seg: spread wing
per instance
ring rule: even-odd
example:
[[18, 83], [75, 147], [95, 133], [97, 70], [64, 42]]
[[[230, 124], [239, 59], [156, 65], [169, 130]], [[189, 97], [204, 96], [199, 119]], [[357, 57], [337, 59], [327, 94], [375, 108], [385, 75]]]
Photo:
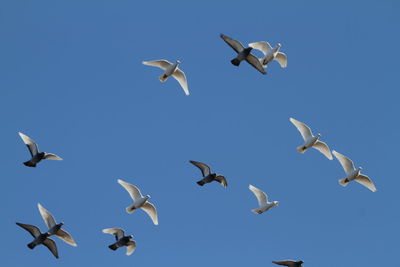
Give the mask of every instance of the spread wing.
[[354, 164], [350, 159], [343, 155], [335, 151], [332, 151], [333, 155], [337, 158], [347, 175], [348, 174], [352, 173], [355, 169]]
[[238, 53], [240, 53], [244, 48], [242, 44], [238, 41], [227, 36], [223, 34], [220, 34], [220, 37], [232, 48]]
[[278, 62], [282, 68], [286, 68], [287, 66], [287, 58], [285, 54], [281, 52], [278, 52], [275, 58], [273, 59]]
[[105, 233], [111, 234], [115, 235], [116, 239], [117, 242], [120, 239], [124, 237], [124, 230], [123, 230], [119, 228], [105, 228], [107, 229], [103, 229], [102, 232]]
[[43, 245], [45, 245], [52, 253], [56, 258], [59, 258], [58, 253], [57, 247], [55, 241], [49, 238], [47, 238], [43, 241]]
[[304, 140], [306, 141], [310, 138], [313, 137], [311, 130], [307, 125], [293, 118], [290, 118], [290, 120], [296, 127], [301, 134]]
[[356, 177], [355, 181], [361, 184], [366, 187], [373, 192], [377, 191], [376, 190], [376, 188], [372, 181], [368, 176], [361, 174]]
[[215, 179], [217, 181], [224, 187], [227, 187], [227, 181], [225, 177], [221, 175], [217, 175]]
[[139, 189], [133, 185], [126, 182], [120, 179], [118, 179], [118, 183], [122, 185], [128, 192], [133, 200], [135, 201], [142, 198], [142, 195]]
[[152, 220], [155, 225], [158, 225], [158, 220], [157, 211], [153, 204], [149, 203], [151, 202], [146, 202], [141, 208], [150, 216]]
[[272, 48], [268, 42], [260, 41], [262, 42], [257, 42], [251, 43], [250, 42], [249, 47], [252, 47], [254, 49], [260, 50], [265, 56], [272, 51]]
[[127, 244], [127, 248], [126, 255], [128, 255], [128, 256], [132, 254], [135, 251], [136, 247], [136, 242], [131, 240], [131, 242], [130, 240]]
[[75, 247], [78, 245], [76, 243], [70, 234], [66, 231], [62, 229], [59, 229], [55, 235], [68, 244]]
[[209, 166], [203, 163], [191, 160], [189, 162], [191, 163], [200, 169], [202, 173], [203, 177], [208, 177], [206, 176], [210, 175], [211, 171]]
[[62, 158], [54, 154], [50, 153], [46, 153], [44, 157], [44, 159], [51, 160], [63, 160]]
[[38, 227], [32, 225], [24, 224], [16, 222], [17, 225], [21, 227], [27, 231], [35, 238], [39, 237], [41, 234], [41, 233]]
[[164, 70], [165, 70], [171, 65], [173, 64], [166, 60], [155, 60], [153, 61], [143, 61], [142, 63], [145, 65], [158, 67]]
[[39, 203], [38, 204], [38, 208], [41, 215], [45, 223], [49, 229], [55, 225], [56, 225], [56, 222], [54, 218], [51, 213], [47, 210]]
[[39, 150], [38, 147], [38, 146], [31, 138], [20, 132], [19, 133], [19, 134], [21, 138], [28, 148], [32, 157], [37, 154]]
[[318, 140], [313, 146], [313, 148], [317, 149], [319, 151], [323, 154], [330, 160], [334, 159], [333, 158], [330, 150], [327, 144], [323, 142]]
[[183, 71], [178, 68], [177, 68], [173, 74], [172, 75], [179, 83], [183, 89], [186, 95], [189, 95], [189, 91], [187, 83], [187, 80], [185, 75]]
[[252, 54], [250, 54], [246, 57], [246, 61], [260, 72], [263, 74], [267, 74], [267, 73], [262, 65], [260, 61], [257, 57]]
[[259, 206], [262, 207], [266, 206], [266, 205], [268, 202], [268, 196], [261, 190], [257, 188], [250, 184], [249, 187], [249, 189], [253, 192], [256, 197], [258, 201]]

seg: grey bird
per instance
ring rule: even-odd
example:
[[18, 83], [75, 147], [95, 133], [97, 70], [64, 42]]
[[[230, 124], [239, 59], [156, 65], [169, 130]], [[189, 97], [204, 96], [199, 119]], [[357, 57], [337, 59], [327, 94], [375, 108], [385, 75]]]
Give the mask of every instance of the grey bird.
[[19, 133], [19, 134], [23, 141], [25, 143], [29, 150], [32, 157], [30, 160], [23, 163], [25, 166], [32, 167], [36, 167], [37, 163], [44, 159], [51, 160], [61, 160], [63, 159], [54, 154], [50, 153], [43, 152], [39, 152], [38, 144], [34, 142], [31, 138], [20, 132]]
[[204, 178], [196, 183], [201, 186], [202, 186], [207, 183], [211, 183], [212, 181], [216, 181], [220, 183], [223, 187], [227, 187], [227, 181], [225, 177], [219, 174], [213, 173], [211, 173], [211, 170], [209, 166], [203, 163], [191, 160], [189, 162], [191, 163], [200, 169], [202, 173], [203, 177]]
[[131, 255], [135, 250], [136, 246], [136, 242], [132, 240], [130, 240], [134, 237], [132, 235], [126, 236], [125, 235], [124, 230], [123, 230], [119, 228], [107, 228], [102, 230], [104, 234], [105, 233], [112, 234], [116, 237], [116, 242], [108, 246], [111, 250], [116, 250], [121, 247], [126, 246], [127, 248], [126, 255]]
[[302, 267], [302, 264], [305, 262], [301, 261], [285, 260], [283, 261], [271, 261], [274, 263], [278, 265], [286, 266], [291, 267]]
[[220, 36], [231, 48], [237, 52], [237, 55], [231, 62], [233, 65], [238, 66], [240, 65], [241, 61], [245, 60], [246, 61], [260, 72], [263, 74], [267, 74], [262, 64], [257, 57], [252, 54], [251, 53], [251, 52], [253, 48], [252, 47], [248, 47], [246, 48], [238, 41], [223, 34], [220, 34]]
[[57, 247], [55, 241], [49, 238], [49, 236], [50, 236], [48, 232], [42, 233], [41, 232], [38, 227], [31, 225], [19, 223], [17, 222], [16, 224], [24, 229], [30, 233], [34, 238], [34, 240], [28, 244], [26, 245], [31, 249], [32, 249], [38, 245], [42, 244], [47, 247], [56, 258], [59, 258], [58, 253]]
[[38, 208], [41, 215], [45, 223], [49, 229], [47, 232], [49, 236], [54, 235], [56, 236], [68, 244], [72, 246], [77, 246], [76, 242], [75, 242], [70, 234], [61, 228], [62, 227], [64, 223], [62, 222], [57, 224], [54, 218], [51, 213], [44, 208], [39, 202], [38, 204]]

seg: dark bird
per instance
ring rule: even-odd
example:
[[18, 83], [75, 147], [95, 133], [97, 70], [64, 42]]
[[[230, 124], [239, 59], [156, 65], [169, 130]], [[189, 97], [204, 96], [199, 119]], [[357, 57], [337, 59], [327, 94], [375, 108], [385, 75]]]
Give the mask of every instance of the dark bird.
[[274, 263], [278, 265], [286, 266], [291, 267], [302, 267], [302, 264], [305, 262], [301, 261], [285, 260], [283, 261], [271, 261]]
[[104, 234], [105, 233], [112, 234], [116, 237], [116, 242], [108, 246], [111, 250], [116, 250], [121, 247], [126, 246], [127, 248], [126, 255], [131, 255], [134, 251], [136, 247], [136, 242], [132, 240], [130, 240], [134, 237], [132, 235], [126, 236], [125, 235], [124, 230], [123, 230], [119, 228], [107, 228], [102, 230]]
[[240, 65], [241, 61], [245, 60], [256, 69], [263, 74], [267, 74], [263, 66], [258, 58], [252, 54], [251, 53], [251, 52], [253, 48], [251, 47], [244, 48], [244, 46], [238, 41], [227, 36], [223, 34], [220, 34], [220, 36], [231, 48], [237, 52], [237, 55], [231, 62], [233, 65], [238, 66]]
[[31, 249], [32, 249], [38, 245], [42, 244], [48, 248], [56, 258], [59, 258], [58, 253], [57, 247], [55, 241], [49, 238], [50, 234], [46, 232], [42, 234], [39, 229], [38, 227], [31, 225], [19, 223], [17, 222], [16, 224], [21, 227], [27, 231], [35, 238], [31, 243], [27, 244], [27, 246]]
[[216, 181], [220, 183], [223, 187], [227, 187], [227, 182], [225, 177], [219, 174], [213, 173], [211, 173], [210, 167], [207, 165], [203, 163], [195, 161], [190, 160], [189, 162], [191, 163], [200, 169], [202, 173], [203, 177], [204, 178], [196, 183], [201, 186], [202, 186], [207, 183], [209, 183], [213, 181]]
[[37, 163], [44, 159], [51, 160], [61, 160], [63, 159], [54, 154], [50, 153], [43, 152], [39, 152], [39, 150], [38, 146], [32, 139], [20, 132], [19, 133], [19, 134], [23, 141], [25, 143], [29, 150], [32, 157], [30, 160], [23, 163], [25, 166], [32, 167], [36, 167]]

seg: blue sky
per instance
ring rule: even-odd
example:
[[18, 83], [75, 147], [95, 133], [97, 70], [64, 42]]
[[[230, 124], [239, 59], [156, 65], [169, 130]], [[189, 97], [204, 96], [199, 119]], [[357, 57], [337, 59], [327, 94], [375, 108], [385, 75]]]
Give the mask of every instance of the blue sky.
[[[271, 261], [289, 258], [305, 260], [304, 266], [386, 266], [400, 249], [398, 226], [400, 222], [398, 190], [400, 180], [396, 177], [399, 146], [398, 64], [400, 40], [398, 34], [400, 4], [396, 1], [248, 1], [141, 1], [5, 1], [0, 4], [0, 113], [2, 124], [2, 157], [0, 197], [3, 214], [0, 223], [3, 239], [0, 266], [19, 267], [29, 264], [45, 266], [104, 266], [128, 264], [151, 266], [272, 266]], [[348, 156], [374, 180], [378, 191], [373, 193], [356, 183], [343, 188], [336, 181], [345, 176], [337, 160], [330, 161], [317, 151], [309, 151], [302, 155], [295, 150], [302, 142], [301, 136], [289, 121], [289, 116], [305, 122], [333, 149]], [[235, 52], [218, 37], [221, 32], [246, 44], [257, 41], [280, 42], [288, 58], [288, 67], [282, 70], [277, 63], [270, 63], [265, 77], [245, 63], [237, 68], [230, 64]], [[42, 246], [30, 250], [25, 246], [32, 238], [16, 225], [16, 221], [46, 228], [37, 209], [38, 201], [63, 223], [79, 245], [75, 249], [57, 239], [60, 259], [56, 259]], [[146, 194], [150, 194], [158, 210], [160, 225], [155, 227], [144, 212], [126, 213], [125, 208], [131, 201], [128, 194], [117, 182], [118, 177], [136, 185]], [[173, 78], [162, 84], [157, 80], [162, 70], [142, 65], [142, 61], [155, 59], [180, 60], [192, 94], [188, 98]], [[19, 130], [35, 140], [43, 151], [56, 153], [65, 160], [43, 162], [35, 169], [21, 165], [30, 155], [18, 135]], [[137, 240], [137, 250], [128, 258], [123, 251], [113, 252], [106, 247], [113, 242], [113, 237], [100, 232], [106, 227], [122, 227]], [[214, 183], [200, 188], [195, 182], [200, 178], [200, 171], [187, 160], [203, 161], [228, 178], [227, 190]], [[271, 200], [280, 200], [280, 206], [259, 216], [250, 212], [258, 203], [247, 187], [250, 183], [266, 191]]]

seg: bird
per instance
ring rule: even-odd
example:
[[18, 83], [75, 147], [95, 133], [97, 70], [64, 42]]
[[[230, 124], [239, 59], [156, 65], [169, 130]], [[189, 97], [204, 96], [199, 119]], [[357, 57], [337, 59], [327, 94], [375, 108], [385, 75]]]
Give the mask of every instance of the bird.
[[152, 203], [148, 202], [148, 200], [150, 197], [149, 195], [143, 196], [140, 191], [137, 187], [124, 181], [120, 179], [118, 179], [118, 183], [124, 187], [128, 192], [133, 200], [134, 200], [134, 203], [126, 208], [127, 213], [133, 213], [135, 210], [140, 208], [146, 212], [150, 217], [155, 225], [158, 225], [158, 220], [157, 211], [155, 207]]
[[250, 210], [254, 213], [259, 214], [260, 214], [274, 207], [279, 205], [279, 201], [275, 201], [271, 202], [268, 201], [268, 195], [266, 195], [266, 193], [250, 184], [249, 187], [249, 189], [253, 192], [257, 199], [258, 200], [259, 208]]
[[241, 61], [245, 60], [256, 69], [263, 74], [267, 74], [267, 73], [257, 57], [252, 54], [251, 53], [251, 52], [253, 48], [251, 47], [244, 48], [244, 46], [238, 41], [223, 34], [220, 34], [220, 37], [232, 48], [237, 52], [237, 55], [231, 62], [233, 65], [238, 66], [240, 65]]
[[64, 224], [63, 222], [57, 224], [52, 214], [47, 210], [39, 203], [38, 204], [38, 208], [41, 215], [45, 223], [49, 229], [47, 232], [48, 232], [49, 236], [54, 235], [56, 236], [68, 244], [76, 247], [77, 245], [76, 243], [70, 234], [61, 228]]
[[136, 247], [136, 242], [132, 240], [130, 240], [134, 237], [132, 235], [126, 236], [125, 235], [124, 230], [123, 230], [119, 228], [107, 228], [102, 230], [103, 233], [111, 234], [115, 235], [116, 241], [116, 242], [108, 246], [111, 250], [116, 250], [121, 247], [126, 246], [127, 248], [126, 255], [130, 255], [135, 251]]
[[47, 247], [56, 258], [59, 258], [58, 253], [57, 247], [55, 241], [48, 236], [50, 236], [48, 232], [42, 233], [38, 227], [32, 225], [24, 224], [16, 222], [16, 224], [24, 229], [30, 233], [34, 238], [34, 240], [28, 244], [26, 245], [31, 249], [32, 249], [38, 245], [42, 244]]
[[20, 132], [19, 133], [19, 134], [23, 141], [25, 143], [29, 150], [32, 157], [30, 160], [23, 163], [25, 166], [32, 167], [36, 167], [36, 166], [40, 161], [44, 159], [51, 160], [61, 160], [63, 159], [54, 154], [50, 153], [43, 152], [39, 152], [38, 144], [34, 142], [31, 138]]
[[337, 158], [339, 162], [342, 166], [347, 176], [344, 178], [339, 180], [339, 184], [343, 186], [343, 187], [347, 186], [349, 182], [354, 180], [367, 188], [373, 192], [376, 192], [376, 188], [371, 179], [367, 176], [361, 173], [362, 168], [361, 167], [355, 168], [354, 163], [350, 159], [334, 150], [332, 153]]
[[261, 58], [260, 61], [264, 68], [266, 68], [269, 63], [274, 60], [278, 62], [282, 68], [286, 68], [287, 66], [287, 58], [285, 54], [279, 51], [281, 47], [281, 44], [279, 43], [273, 48], [272, 49], [271, 45], [267, 42], [261, 41], [263, 42], [257, 42], [251, 43], [248, 45], [254, 49], [260, 50], [264, 55], [264, 58]]
[[177, 80], [181, 86], [184, 91], [185, 94], [187, 95], [191, 94], [189, 92], [186, 76], [184, 72], [178, 67], [181, 63], [178, 59], [175, 63], [172, 63], [166, 60], [156, 60], [152, 61], [143, 61], [142, 63], [145, 65], [151, 66], [158, 67], [164, 70], [164, 73], [160, 76], [159, 77], [160, 82], [164, 82], [171, 76]]
[[296, 127], [301, 134], [305, 142], [304, 144], [296, 148], [299, 153], [304, 153], [308, 148], [312, 147], [318, 150], [330, 160], [334, 159], [333, 158], [330, 150], [326, 143], [319, 141], [321, 135], [319, 132], [315, 137], [312, 133], [310, 128], [305, 124], [293, 118], [290, 118], [290, 120]]
[[191, 163], [200, 169], [202, 173], [203, 177], [203, 179], [198, 181], [197, 182], [198, 185], [202, 186], [213, 181], [216, 181], [220, 183], [223, 187], [227, 187], [227, 181], [225, 177], [219, 174], [213, 173], [211, 173], [211, 170], [209, 166], [203, 163], [191, 160], [189, 162]]
[[274, 263], [278, 265], [281, 265], [291, 267], [302, 267], [302, 265], [304, 262], [300, 260], [301, 261], [285, 260], [283, 261], [272, 261], [272, 263]]

